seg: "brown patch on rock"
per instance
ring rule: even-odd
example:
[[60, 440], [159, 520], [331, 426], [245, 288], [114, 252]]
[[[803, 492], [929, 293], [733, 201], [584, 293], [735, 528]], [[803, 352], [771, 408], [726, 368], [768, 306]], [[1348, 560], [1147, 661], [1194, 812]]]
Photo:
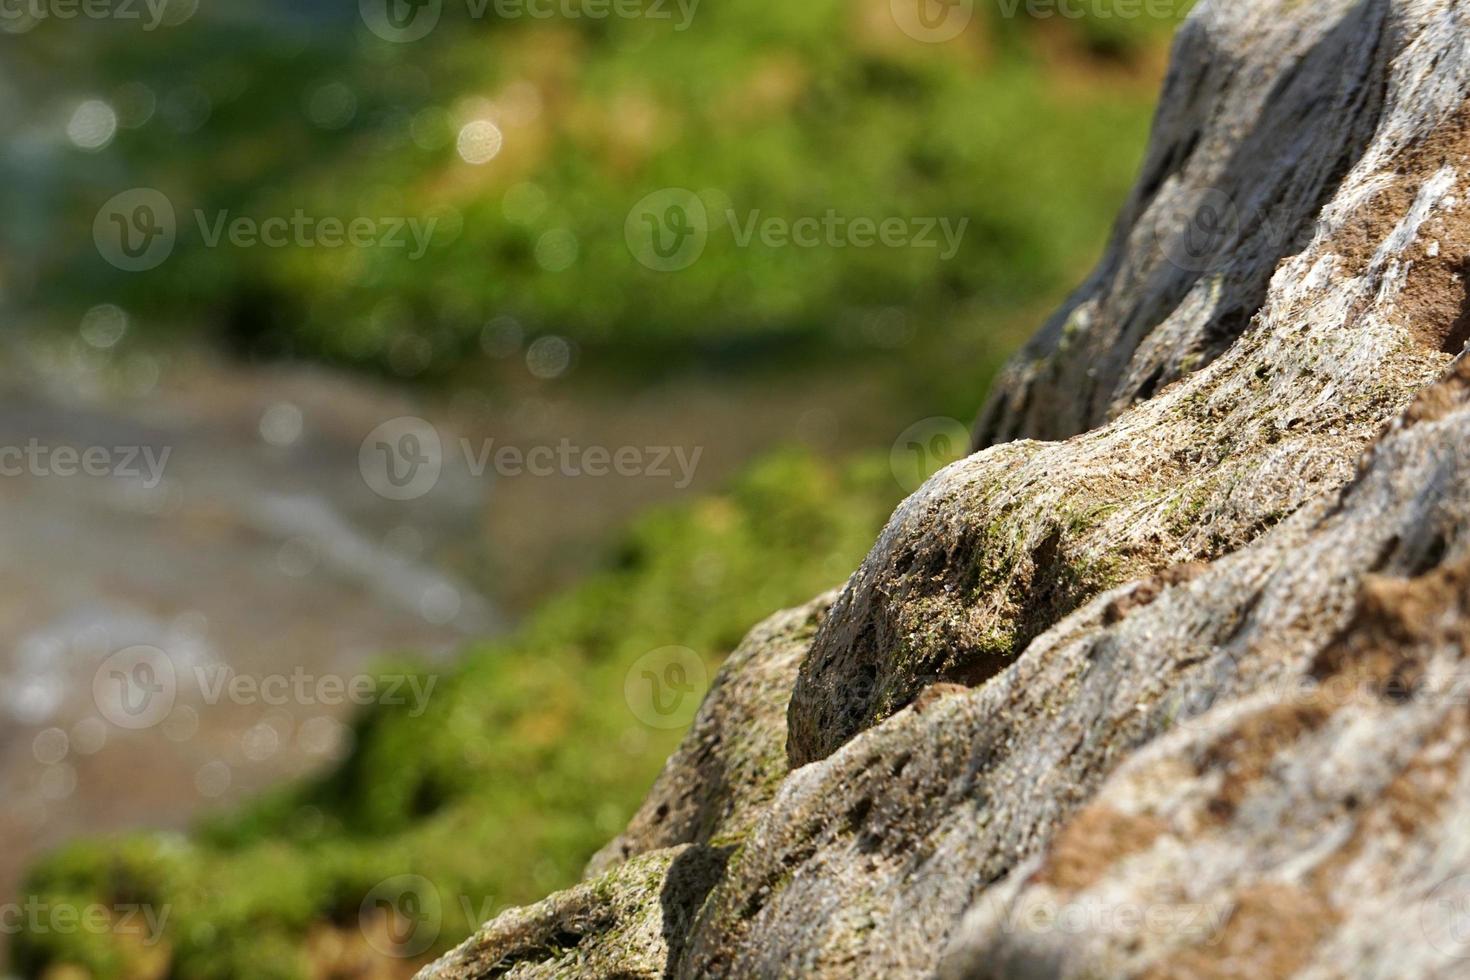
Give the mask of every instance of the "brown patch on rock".
[[1169, 962], [1160, 964], [1143, 975], [1148, 980], [1230, 980], [1243, 977], [1283, 977], [1292, 976], [1307, 965], [1317, 944], [1338, 923], [1339, 915], [1323, 897], [1313, 891], [1284, 883], [1261, 883], [1241, 891], [1218, 941], [1190, 949]]
[[1405, 429], [1421, 422], [1431, 422], [1441, 419], [1470, 400], [1470, 357], [1455, 362], [1441, 380], [1423, 390], [1406, 409], [1402, 417], [1401, 424]]
[[[1420, 347], [1458, 355], [1470, 337], [1470, 237], [1470, 213], [1462, 208], [1433, 218], [1420, 228], [1418, 239], [1405, 254], [1410, 266], [1398, 307], [1406, 317], [1404, 325]], [[1388, 235], [1408, 213], [1424, 182], [1447, 165], [1470, 172], [1470, 107], [1466, 107], [1423, 139], [1405, 149], [1396, 162], [1398, 181], [1374, 196], [1352, 224], [1342, 230], [1334, 243], [1350, 268], [1361, 274]]]
[[913, 702], [913, 707], [916, 712], [922, 713], [933, 705], [946, 698], [959, 694], [967, 693], [972, 689], [960, 684], [941, 682], [929, 686], [922, 690]]
[[[1421, 346], [1454, 354], [1461, 352], [1470, 334], [1470, 217], [1463, 207], [1426, 223], [1411, 253], [1412, 268], [1405, 285], [1401, 306], [1410, 315], [1409, 329]], [[1422, 181], [1444, 166], [1453, 166], [1463, 172], [1470, 169], [1470, 108], [1466, 108], [1406, 153], [1405, 168]]]
[[[1461, 766], [1464, 744], [1462, 719], [1455, 719], [1453, 725], [1461, 729], [1452, 736], [1450, 732], [1442, 730], [1429, 740], [1430, 751], [1419, 755], [1384, 791], [1384, 820], [1401, 835], [1412, 836], [1437, 821], [1453, 793]], [[1462, 751], [1446, 756], [1442, 750], [1446, 744], [1455, 744]]]
[[1112, 625], [1123, 620], [1133, 611], [1149, 606], [1159, 598], [1167, 588], [1189, 582], [1209, 568], [1204, 562], [1188, 562], [1172, 566], [1159, 574], [1146, 579], [1131, 591], [1111, 601], [1103, 611], [1104, 624]]
[[1444, 235], [1435, 241], [1442, 251], [1432, 256], [1422, 247], [1415, 247], [1414, 264], [1405, 285], [1400, 307], [1408, 313], [1410, 333], [1421, 346], [1451, 354], [1461, 353], [1470, 337], [1470, 245], [1470, 216], [1455, 216], [1428, 224], [1426, 233]]
[[1470, 560], [1462, 560], [1409, 579], [1369, 575], [1362, 585], [1354, 615], [1336, 642], [1320, 653], [1310, 668], [1310, 675], [1323, 686], [1346, 678], [1368, 687], [1387, 700], [1402, 701], [1412, 697], [1423, 681], [1423, 666], [1411, 652], [1426, 645], [1447, 640], [1459, 643], [1462, 649], [1470, 642], [1470, 623], [1462, 613], [1470, 601]]
[[1129, 815], [1107, 806], [1098, 805], [1087, 808], [1068, 824], [1055, 840], [1045, 864], [1036, 875], [1035, 881], [1073, 892], [1082, 891], [1101, 879], [1108, 869], [1129, 855], [1147, 850], [1165, 830], [1163, 823], [1152, 817]]
[[1283, 749], [1323, 725], [1332, 714], [1322, 702], [1308, 699], [1297, 703], [1286, 702], [1251, 716], [1227, 736], [1209, 747], [1197, 765], [1197, 770], [1201, 775], [1213, 769], [1223, 771], [1224, 777], [1220, 790], [1208, 805], [1209, 812], [1222, 823], [1228, 822], [1253, 786], [1266, 774], [1272, 762]]

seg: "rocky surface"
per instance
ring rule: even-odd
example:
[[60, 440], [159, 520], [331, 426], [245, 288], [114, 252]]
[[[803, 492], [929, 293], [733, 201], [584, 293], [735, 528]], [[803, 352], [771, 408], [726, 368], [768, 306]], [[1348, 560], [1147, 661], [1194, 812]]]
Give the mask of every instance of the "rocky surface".
[[705, 844], [744, 837], [787, 773], [785, 712], [798, 669], [835, 595], [827, 594], [798, 609], [780, 613], [754, 629], [730, 657], [710, 689], [688, 734], [667, 764], [627, 829], [593, 858], [586, 872], [591, 877], [637, 854], [681, 844]]
[[475, 936], [419, 974], [441, 980], [467, 980], [488, 976], [543, 977], [662, 977], [668, 963], [678, 959], [689, 934], [690, 917], [717, 881], [724, 866], [724, 854], [706, 847], [686, 844], [637, 857], [594, 880], [555, 895], [529, 908], [509, 910], [481, 929]]
[[[824, 601], [761, 626], [723, 675], [694, 729], [626, 834], [595, 859], [586, 884], [496, 921], [426, 975], [811, 976], [1454, 976], [1470, 970], [1470, 828], [1456, 816], [1470, 797], [1465, 646], [1470, 583], [1470, 369], [1460, 352], [1470, 332], [1470, 49], [1470, 5], [1459, 0], [1330, 0], [1320, 4], [1203, 0], [1181, 32], [1145, 169], [1099, 270], [1007, 371], [977, 427], [977, 454], [944, 470], [904, 504], [817, 627]], [[787, 773], [772, 751], [784, 730]]]

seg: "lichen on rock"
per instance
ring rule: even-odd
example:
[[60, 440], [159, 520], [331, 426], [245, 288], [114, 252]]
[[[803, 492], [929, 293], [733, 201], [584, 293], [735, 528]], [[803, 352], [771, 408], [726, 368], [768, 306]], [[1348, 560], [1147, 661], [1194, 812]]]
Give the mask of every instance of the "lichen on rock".
[[418, 973], [419, 980], [467, 980], [491, 977], [587, 977], [655, 978], [664, 976], [667, 963], [676, 958], [689, 932], [688, 910], [697, 908], [718, 877], [726, 856], [716, 849], [686, 845], [648, 853], [536, 905], [503, 913], [454, 950]]

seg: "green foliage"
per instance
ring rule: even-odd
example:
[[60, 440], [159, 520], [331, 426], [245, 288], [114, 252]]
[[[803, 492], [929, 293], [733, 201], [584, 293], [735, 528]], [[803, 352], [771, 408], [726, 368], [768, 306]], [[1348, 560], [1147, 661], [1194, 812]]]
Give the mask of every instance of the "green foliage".
[[[435, 950], [465, 937], [482, 918], [575, 881], [585, 860], [622, 827], [681, 734], [643, 726], [624, 703], [623, 682], [633, 662], [651, 650], [676, 643], [697, 651], [713, 668], [753, 623], [841, 582], [858, 561], [900, 494], [883, 459], [837, 466], [793, 450], [765, 459], [721, 494], [650, 514], [631, 528], [608, 569], [549, 603], [510, 639], [471, 649], [453, 671], [437, 679], [426, 713], [414, 718], [406, 707], [374, 707], [356, 721], [354, 748], [340, 766], [313, 783], [279, 792], [194, 835], [151, 834], [77, 843], [48, 858], [32, 872], [25, 892], [54, 904], [142, 902], [168, 911], [166, 939], [176, 977], [305, 977], [311, 960], [308, 928], [328, 922], [355, 933], [359, 906], [377, 883], [400, 874], [421, 874], [434, 883], [445, 920]], [[81, 964], [99, 978], [127, 976], [137, 950], [99, 934], [51, 932], [17, 936], [18, 964], [28, 973], [58, 962]]]
[[[168, 263], [145, 274], [117, 274], [88, 247], [63, 256], [61, 304], [118, 301], [148, 324], [216, 322], [246, 349], [304, 354], [416, 375], [452, 367], [477, 351], [485, 323], [503, 315], [569, 337], [626, 378], [690, 350], [728, 352], [797, 340], [851, 347], [888, 308], [901, 307], [919, 324], [975, 298], [1000, 309], [1064, 288], [1095, 249], [1134, 168], [1152, 100], [1151, 82], [1118, 85], [1132, 56], [1173, 21], [1051, 16], [1039, 25], [986, 1], [966, 34], [943, 46], [921, 43], [899, 32], [884, 0], [723, 0], [698, 5], [685, 31], [673, 19], [524, 19], [468, 18], [461, 4], [447, 3], [440, 28], [414, 45], [380, 41], [354, 20], [288, 31], [222, 30], [206, 18], [98, 55], [102, 74], [205, 100], [209, 120], [181, 139], [178, 105], [141, 128], [122, 131], [107, 155], [116, 162], [76, 199], [78, 228], [115, 191], [138, 183], [165, 190], [178, 211], [180, 243]], [[418, 258], [413, 247], [206, 246], [204, 229], [227, 216], [434, 220], [433, 244]], [[665, 188], [691, 188], [705, 206], [710, 238], [701, 259], [677, 273], [644, 268], [624, 240], [629, 210], [647, 194]], [[754, 220], [824, 218], [830, 213], [843, 220], [900, 218], [934, 247], [857, 246], [842, 231], [812, 247], [741, 246], [737, 232]], [[492, 118], [505, 136], [499, 156], [477, 167], [456, 152], [461, 125]], [[964, 230], [954, 254], [924, 224], [939, 220]]]

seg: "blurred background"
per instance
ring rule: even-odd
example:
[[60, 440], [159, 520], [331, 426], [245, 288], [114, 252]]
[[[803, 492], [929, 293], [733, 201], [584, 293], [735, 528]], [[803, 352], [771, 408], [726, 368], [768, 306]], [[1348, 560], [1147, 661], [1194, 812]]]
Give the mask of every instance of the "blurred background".
[[56, 978], [404, 977], [498, 911], [573, 883], [590, 854], [621, 828], [687, 725], [718, 663], [760, 618], [843, 582], [899, 499], [964, 449], [966, 429], [996, 368], [1095, 262], [1139, 163], [1171, 33], [1188, 4], [1160, 0], [395, 0], [0, 0], [0, 501], [0, 834], [0, 934], [10, 975]]

